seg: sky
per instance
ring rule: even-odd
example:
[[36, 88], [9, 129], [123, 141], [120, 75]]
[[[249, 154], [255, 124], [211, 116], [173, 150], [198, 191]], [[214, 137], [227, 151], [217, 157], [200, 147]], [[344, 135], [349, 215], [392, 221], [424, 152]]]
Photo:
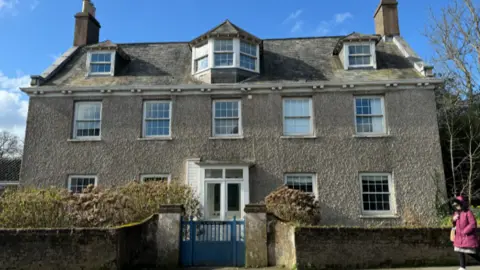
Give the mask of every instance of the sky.
[[[248, 0], [236, 1], [214, 0], [129, 0], [92, 0], [97, 8], [97, 18], [102, 25], [100, 37], [101, 42], [108, 39], [116, 43], [141, 42], [189, 41], [228, 19], [245, 30], [261, 38], [284, 38], [291, 37], [344, 35], [353, 32], [374, 33], [373, 13], [381, 0]], [[82, 0], [0, 0], [0, 129], [12, 132], [23, 139], [28, 108], [28, 97], [19, 91], [19, 87], [28, 86], [30, 81], [29, 76], [40, 74], [60, 56], [73, 45], [74, 14], [81, 11]], [[420, 56], [428, 61], [432, 56], [428, 41], [423, 35], [431, 10], [435, 13], [447, 5], [448, 0], [399, 0], [400, 33]]]

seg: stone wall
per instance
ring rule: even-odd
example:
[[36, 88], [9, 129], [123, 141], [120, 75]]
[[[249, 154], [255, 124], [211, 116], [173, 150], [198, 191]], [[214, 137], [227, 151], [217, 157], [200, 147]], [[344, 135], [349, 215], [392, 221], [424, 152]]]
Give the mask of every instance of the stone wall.
[[285, 267], [288, 269], [296, 264], [295, 243], [295, 231], [294, 227], [277, 219], [274, 216], [270, 215], [268, 217], [268, 264], [272, 266], [280, 266]]
[[429, 228], [421, 229], [401, 229], [389, 228], [377, 229], [343, 228], [296, 228], [294, 233], [295, 241], [296, 263], [298, 269], [364, 269], [371, 268], [446, 265], [457, 265], [457, 258], [449, 238], [449, 230]]
[[141, 223], [112, 229], [0, 229], [0, 269], [24, 269], [28, 270], [45, 269], [57, 270], [55, 269], [84, 270], [131, 269], [157, 267], [165, 268], [178, 266], [180, 219], [182, 206], [164, 206], [159, 213]]

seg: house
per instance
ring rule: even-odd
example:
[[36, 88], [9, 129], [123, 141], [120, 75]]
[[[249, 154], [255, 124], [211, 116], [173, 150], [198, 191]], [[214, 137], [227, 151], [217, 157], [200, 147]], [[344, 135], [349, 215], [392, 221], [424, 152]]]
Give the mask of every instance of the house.
[[445, 190], [435, 178], [435, 174], [443, 175], [434, 90], [443, 81], [433, 78], [432, 67], [424, 63], [401, 36], [398, 19], [398, 4], [396, 0], [382, 0], [374, 14], [375, 34], [354, 33], [344, 36], [301, 38], [262, 39], [227, 21], [187, 42], [131, 43], [99, 42], [100, 25], [93, 4], [88, 0], [84, 0], [82, 12], [75, 15], [74, 45], [41, 75], [33, 76], [31, 86], [22, 89], [30, 98], [21, 180], [23, 185], [47, 186], [56, 185], [78, 193], [89, 184], [108, 186], [124, 184], [135, 179], [143, 181], [178, 181], [190, 184], [198, 192], [206, 219], [229, 219], [242, 217], [245, 204], [259, 202], [274, 189], [285, 184], [293, 188], [312, 193], [322, 203], [322, 223], [350, 225], [400, 224], [413, 216], [427, 223], [435, 219], [435, 195]]

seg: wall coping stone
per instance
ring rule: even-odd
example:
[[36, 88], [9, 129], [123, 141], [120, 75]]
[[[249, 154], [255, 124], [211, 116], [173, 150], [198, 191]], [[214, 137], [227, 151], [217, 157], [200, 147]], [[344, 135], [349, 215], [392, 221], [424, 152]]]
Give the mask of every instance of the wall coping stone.
[[184, 209], [183, 205], [161, 205], [159, 211], [159, 213], [164, 213], [162, 214], [171, 213], [177, 213], [181, 214], [184, 213]]
[[266, 205], [262, 204], [247, 204], [244, 209], [245, 213], [266, 213], [267, 211]]

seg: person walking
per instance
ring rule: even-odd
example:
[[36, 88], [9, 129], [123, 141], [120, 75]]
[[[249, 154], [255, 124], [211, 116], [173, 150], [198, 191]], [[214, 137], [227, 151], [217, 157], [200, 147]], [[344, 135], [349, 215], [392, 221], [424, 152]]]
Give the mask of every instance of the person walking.
[[467, 254], [479, 262], [480, 262], [480, 257], [477, 252], [477, 249], [479, 245], [477, 237], [477, 223], [473, 213], [469, 208], [468, 202], [461, 196], [460, 196], [453, 200], [453, 206], [455, 210], [453, 218], [453, 224], [455, 232], [454, 243], [454, 251], [458, 253], [459, 256], [460, 266], [459, 270], [466, 270], [466, 258], [465, 254]]

